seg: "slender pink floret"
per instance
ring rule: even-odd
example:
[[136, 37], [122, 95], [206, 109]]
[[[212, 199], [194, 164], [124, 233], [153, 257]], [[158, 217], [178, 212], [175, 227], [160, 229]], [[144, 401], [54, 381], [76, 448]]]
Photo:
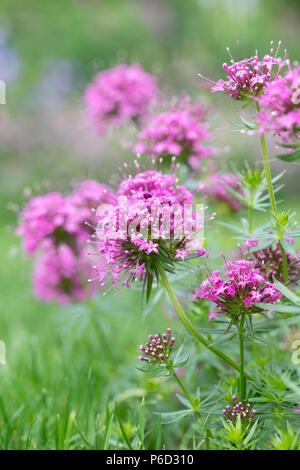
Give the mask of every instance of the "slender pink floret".
[[91, 275], [92, 270], [90, 257], [87, 255], [86, 251], [82, 250], [76, 254], [68, 245], [61, 245], [57, 247], [48, 247], [47, 251], [38, 258], [35, 263], [33, 277], [33, 284], [36, 297], [43, 301], [55, 301], [62, 304], [67, 304], [74, 301], [82, 301], [96, 293], [96, 286], [87, 282], [87, 280]]
[[[283, 258], [278, 240], [275, 245], [271, 245], [265, 248], [251, 252], [250, 249], [258, 246], [260, 242], [256, 239], [250, 239], [245, 242], [245, 250], [248, 255], [255, 263], [255, 267], [259, 268], [265, 275], [266, 279], [271, 282], [273, 282], [274, 278], [283, 282]], [[300, 267], [300, 257], [297, 251], [295, 250], [297, 256], [293, 256], [286, 252], [286, 257], [288, 274], [288, 278], [291, 286], [299, 281]], [[290, 243], [294, 243], [294, 239], [289, 239]], [[243, 257], [244, 253], [242, 253]]]
[[246, 426], [254, 420], [256, 413], [256, 409], [251, 409], [251, 405], [248, 403], [245, 407], [242, 402], [237, 402], [236, 396], [233, 396], [232, 399], [233, 403], [232, 407], [228, 405], [224, 408], [222, 412], [228, 423], [232, 423], [235, 425], [239, 417], [240, 418], [242, 425]]
[[300, 139], [300, 66], [289, 70], [281, 77], [279, 77], [267, 84], [263, 94], [259, 100], [259, 104], [261, 111], [257, 113], [257, 123], [260, 127], [259, 132], [272, 131], [274, 135], [279, 137], [284, 141], [290, 140], [293, 141]]
[[167, 328], [167, 333], [153, 335], [149, 335], [149, 339], [144, 345], [140, 345], [140, 350], [142, 354], [138, 357], [142, 361], [153, 364], [161, 364], [166, 363], [170, 360], [170, 356], [173, 350], [175, 342], [175, 338], [171, 336], [171, 328]]
[[[192, 207], [193, 195], [189, 190], [182, 186], [177, 186], [176, 175], [164, 174], [155, 170], [148, 170], [126, 179], [121, 182], [117, 191], [118, 201], [115, 206], [114, 217], [118, 222], [115, 226], [116, 230], [112, 232], [107, 226], [113, 227], [112, 215], [103, 218], [103, 225], [99, 224], [96, 234], [95, 248], [105, 262], [96, 268], [97, 276], [101, 283], [109, 281], [116, 287], [123, 285], [129, 287], [134, 280], [143, 281], [149, 276], [156, 277], [155, 266], [158, 260], [166, 264], [172, 269], [174, 262], [188, 258], [192, 253], [205, 254], [201, 243], [196, 236], [203, 227], [199, 225]], [[185, 212], [185, 205], [192, 209]]]
[[111, 69], [100, 72], [88, 86], [85, 93], [85, 99], [88, 115], [99, 133], [103, 133], [109, 126], [120, 126], [129, 119], [132, 119], [139, 122], [147, 115], [150, 103], [158, 97], [158, 91], [155, 77], [145, 72], [139, 63], [132, 65], [119, 65]]
[[196, 301], [207, 300], [216, 303], [216, 309], [210, 312], [209, 319], [223, 315], [227, 315], [232, 318], [239, 318], [242, 312], [249, 314], [258, 313], [262, 310], [254, 304], [260, 302], [273, 304], [278, 301], [282, 296], [273, 283], [266, 280], [265, 276], [255, 265], [255, 261], [237, 260], [238, 261], [226, 262], [221, 270], [214, 271], [196, 288], [192, 297]]
[[228, 47], [227, 50], [231, 59], [231, 64], [224, 63], [223, 68], [227, 75], [225, 80], [221, 79], [216, 82], [209, 80], [212, 92], [221, 91], [233, 98], [239, 100], [251, 98], [257, 98], [263, 91], [266, 84], [279, 76], [283, 67], [289, 64], [286, 50], [283, 59], [277, 57], [281, 43], [280, 41], [273, 57], [273, 41], [271, 41], [270, 54], [267, 54], [260, 60], [256, 51], [255, 55], [249, 58], [245, 58], [236, 62], [233, 58]]
[[209, 132], [207, 123], [201, 122], [204, 113], [202, 105], [193, 104], [188, 101], [182, 100], [178, 106], [172, 108], [168, 111], [156, 115], [139, 134], [139, 142], [135, 145], [134, 150], [137, 154], [145, 153], [161, 157], [175, 156], [178, 157], [178, 161], [187, 164], [195, 170], [201, 169], [201, 160], [211, 157], [214, 153], [214, 149], [206, 144], [212, 138]]
[[241, 181], [239, 177], [233, 173], [231, 174], [215, 173], [210, 176], [207, 182], [200, 183], [198, 187], [198, 191], [206, 196], [210, 199], [227, 203], [233, 212], [240, 211], [243, 207], [242, 203], [232, 195], [228, 189], [224, 184], [225, 184], [243, 196], [243, 191], [241, 187]]

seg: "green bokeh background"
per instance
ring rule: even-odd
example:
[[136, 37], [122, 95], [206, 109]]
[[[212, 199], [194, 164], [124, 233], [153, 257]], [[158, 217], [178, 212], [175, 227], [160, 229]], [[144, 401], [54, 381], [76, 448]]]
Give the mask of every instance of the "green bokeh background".
[[[261, 54], [268, 52], [270, 40], [281, 40], [292, 61], [299, 59], [299, 34], [300, 2], [295, 0], [27, 0], [1, 0], [0, 30], [6, 33], [6, 46], [16, 53], [19, 73], [7, 86], [7, 105], [0, 105], [1, 224], [0, 241], [0, 339], [6, 343], [7, 366], [0, 366], [0, 448], [32, 448], [59, 447], [57, 435], [57, 412], [65, 424], [71, 411], [75, 411], [84, 433], [95, 437], [94, 446], [102, 446], [100, 424], [104, 419], [105, 401], [129, 391], [140, 400], [147, 387], [152, 387], [160, 398], [168, 397], [168, 384], [162, 392], [157, 384], [149, 385], [136, 370], [136, 345], [142, 341], [145, 334], [169, 324], [167, 311], [162, 319], [160, 311], [154, 311], [143, 321], [138, 293], [119, 291], [116, 298], [98, 299], [95, 312], [91, 314], [81, 307], [64, 309], [54, 304], [43, 304], [33, 298], [30, 284], [31, 262], [22, 253], [13, 232], [16, 222], [15, 205], [22, 205], [24, 188], [33, 187], [35, 192], [53, 189], [68, 191], [74, 182], [90, 177], [105, 182], [121, 161], [131, 159], [130, 142], [136, 138], [127, 127], [103, 137], [97, 136], [84, 120], [83, 91], [97, 71], [122, 62], [138, 62], [158, 76], [160, 87], [168, 97], [184, 92], [205, 98], [216, 108], [212, 121], [215, 145], [220, 148], [221, 167], [231, 160], [241, 166], [245, 160], [260, 161], [259, 144], [255, 138], [230, 132], [230, 122], [239, 122], [238, 105], [225, 97], [211, 94], [196, 74], [200, 72], [213, 80], [223, 76], [222, 63], [229, 60], [225, 47], [230, 46], [233, 56], [238, 59], [241, 53], [236, 43], [237, 37], [246, 56], [258, 49]], [[286, 168], [285, 187], [280, 195], [286, 199], [285, 206], [298, 210], [299, 202], [297, 167], [284, 165], [275, 160], [275, 142], [269, 140], [273, 174]], [[179, 442], [175, 432], [168, 429], [164, 440], [171, 446]], [[75, 429], [73, 447], [80, 448], [83, 441]], [[214, 250], [225, 241], [216, 234], [214, 240]], [[180, 326], [176, 319], [171, 320], [175, 328]], [[224, 248], [232, 248], [228, 240]]]

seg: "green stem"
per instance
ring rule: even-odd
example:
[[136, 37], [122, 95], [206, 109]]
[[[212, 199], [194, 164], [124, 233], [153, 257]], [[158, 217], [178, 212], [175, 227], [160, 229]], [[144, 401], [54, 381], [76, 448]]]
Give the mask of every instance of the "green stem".
[[[261, 147], [264, 165], [265, 174], [266, 176], [269, 195], [271, 206], [273, 213], [276, 213], [277, 209], [276, 205], [276, 201], [273, 188], [271, 175], [268, 156], [267, 148], [266, 144], [265, 135], [264, 132], [260, 138]], [[282, 256], [283, 264], [283, 278], [285, 283], [289, 282], [288, 281], [288, 267], [286, 254], [284, 249], [280, 241], [279, 242], [280, 248]], [[257, 111], [259, 112], [260, 110], [259, 104], [256, 102]]]
[[262, 151], [264, 166], [265, 174], [266, 176], [269, 195], [271, 206], [273, 212], [276, 213], [277, 208], [276, 207], [276, 202], [273, 188], [271, 175], [268, 157], [267, 149], [266, 144], [265, 135], [263, 134], [260, 138], [261, 147]]
[[[174, 292], [166, 274], [165, 270], [158, 263], [158, 269], [162, 279], [162, 281], [167, 291], [171, 301], [175, 308], [179, 316], [190, 333], [201, 343], [225, 362], [235, 369], [235, 370], [240, 371], [240, 367], [237, 363], [224, 353], [220, 350], [210, 345], [209, 341], [208, 341], [197, 331], [188, 318], [182, 308]], [[244, 374], [248, 379], [252, 380], [251, 376], [244, 371]]]
[[[179, 377], [176, 373], [174, 369], [172, 369], [171, 372], [178, 384], [181, 389], [192, 407], [195, 412], [196, 412], [196, 408], [197, 408], [194, 401], [190, 395], [186, 388]], [[197, 413], [198, 415], [198, 412]]]
[[[192, 398], [181, 380], [173, 368], [171, 369], [170, 367], [170, 371], [190, 404], [194, 412], [197, 416], [202, 424], [203, 425], [204, 425], [203, 420], [200, 413], [197, 409], [197, 405]], [[209, 450], [210, 446], [209, 440], [212, 436], [210, 431], [209, 428], [206, 432], [206, 440], [205, 438], [206, 445], [206, 449]]]
[[[264, 167], [267, 183], [270, 201], [271, 207], [273, 212], [276, 213], [276, 202], [273, 188], [271, 174], [268, 156], [267, 148], [266, 143], [265, 134], [263, 133], [260, 138], [260, 141], [262, 152]], [[260, 108], [258, 103], [256, 103], [258, 113], [260, 110]]]
[[248, 211], [248, 215], [249, 233], [251, 234], [253, 230], [253, 206], [254, 192], [252, 188], [251, 192], [250, 203]]
[[241, 402], [242, 400], [243, 402], [246, 397], [246, 381], [244, 371], [244, 313], [242, 313], [240, 325], [238, 329], [239, 340], [240, 358], [240, 390]]

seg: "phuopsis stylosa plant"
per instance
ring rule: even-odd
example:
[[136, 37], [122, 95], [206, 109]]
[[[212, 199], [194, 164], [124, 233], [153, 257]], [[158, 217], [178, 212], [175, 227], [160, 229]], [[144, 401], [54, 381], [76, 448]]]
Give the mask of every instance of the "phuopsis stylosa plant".
[[[275, 344], [281, 334], [297, 323], [300, 306], [298, 291], [300, 260], [294, 241], [300, 234], [293, 212], [279, 210], [278, 194], [284, 173], [272, 177], [264, 132], [272, 132], [288, 150], [283, 159], [295, 162], [299, 155], [299, 67], [293, 67], [285, 50], [283, 58], [279, 56], [280, 43], [275, 52], [272, 42], [270, 52], [259, 59], [258, 53], [235, 62], [230, 53], [230, 64], [223, 64], [225, 78], [210, 83], [212, 92], [221, 91], [254, 113], [251, 121], [241, 114], [242, 122], [236, 128], [260, 140], [263, 168], [246, 164], [242, 170], [225, 172], [218, 168], [217, 151], [211, 145], [211, 131], [207, 121], [207, 109], [204, 105], [185, 98], [165, 109], [159, 109], [157, 82], [138, 65], [128, 66], [122, 65], [100, 73], [87, 89], [85, 98], [89, 114], [100, 134], [113, 126], [118, 127], [130, 118], [141, 128], [134, 147], [136, 153], [150, 153], [144, 165], [141, 155], [123, 167], [121, 180], [107, 187], [94, 181], [86, 182], [65, 198], [59, 192], [33, 198], [20, 214], [21, 220], [17, 233], [24, 238], [24, 248], [29, 254], [40, 253], [35, 270], [35, 290], [40, 298], [62, 302], [82, 300], [100, 290], [104, 293], [123, 287], [140, 288], [143, 301], [160, 315], [161, 291], [165, 292], [193, 342], [192, 353], [188, 354], [184, 343], [179, 346], [169, 327], [165, 333], [151, 334], [139, 350], [140, 369], [153, 377], [172, 377], [180, 391], [177, 397], [183, 408], [178, 411], [159, 412], [164, 422], [172, 422], [193, 416], [200, 439], [195, 447], [209, 449], [298, 448], [299, 442], [292, 424], [284, 424], [295, 417], [299, 399], [298, 372], [292, 363], [287, 371], [282, 369], [279, 360], [273, 368], [267, 343], [272, 339]], [[231, 258], [227, 256], [220, 268], [215, 266], [223, 255], [212, 250], [203, 235], [204, 223], [207, 230], [215, 214], [202, 204], [200, 213], [196, 205], [204, 200], [211, 204], [222, 200], [237, 215], [246, 208], [249, 213], [236, 224], [221, 221], [213, 228], [222, 227], [240, 242]], [[191, 393], [182, 376], [191, 363], [198, 375], [200, 367], [196, 352], [199, 345], [211, 365], [210, 390], [198, 382], [196, 393]], [[117, 404], [115, 411], [126, 448], [145, 448], [145, 408], [142, 402], [137, 444], [128, 438]], [[255, 226], [256, 210], [265, 213], [265, 223], [261, 226]], [[175, 279], [186, 272], [182, 278], [180, 297], [175, 293]], [[191, 266], [194, 282], [187, 281]], [[285, 428], [275, 431], [283, 421]]]

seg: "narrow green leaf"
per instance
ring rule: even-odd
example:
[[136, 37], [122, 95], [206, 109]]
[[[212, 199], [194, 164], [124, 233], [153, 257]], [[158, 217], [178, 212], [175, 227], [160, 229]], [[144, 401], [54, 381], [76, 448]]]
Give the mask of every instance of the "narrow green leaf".
[[144, 440], [145, 422], [145, 400], [143, 396], [140, 408], [139, 426], [138, 427], [141, 441], [142, 447], [144, 444]]
[[300, 147], [292, 152], [285, 154], [277, 155], [277, 159], [278, 158], [283, 161], [289, 162], [293, 162], [300, 159]]
[[115, 411], [119, 426], [123, 437], [127, 445], [128, 449], [133, 450], [133, 448], [127, 435], [124, 428], [121, 420], [119, 411], [117, 403], [115, 403]]
[[280, 242], [285, 251], [286, 251], [292, 256], [296, 258], [298, 257], [298, 255], [295, 249], [291, 243], [284, 239], [283, 238]]
[[289, 289], [276, 279], [274, 279], [274, 282], [277, 288], [282, 294], [293, 302], [293, 303], [300, 304], [300, 298]]
[[110, 449], [109, 448], [111, 434], [113, 421], [114, 416], [113, 412], [110, 417], [106, 431], [105, 440], [103, 449], [106, 450]]

